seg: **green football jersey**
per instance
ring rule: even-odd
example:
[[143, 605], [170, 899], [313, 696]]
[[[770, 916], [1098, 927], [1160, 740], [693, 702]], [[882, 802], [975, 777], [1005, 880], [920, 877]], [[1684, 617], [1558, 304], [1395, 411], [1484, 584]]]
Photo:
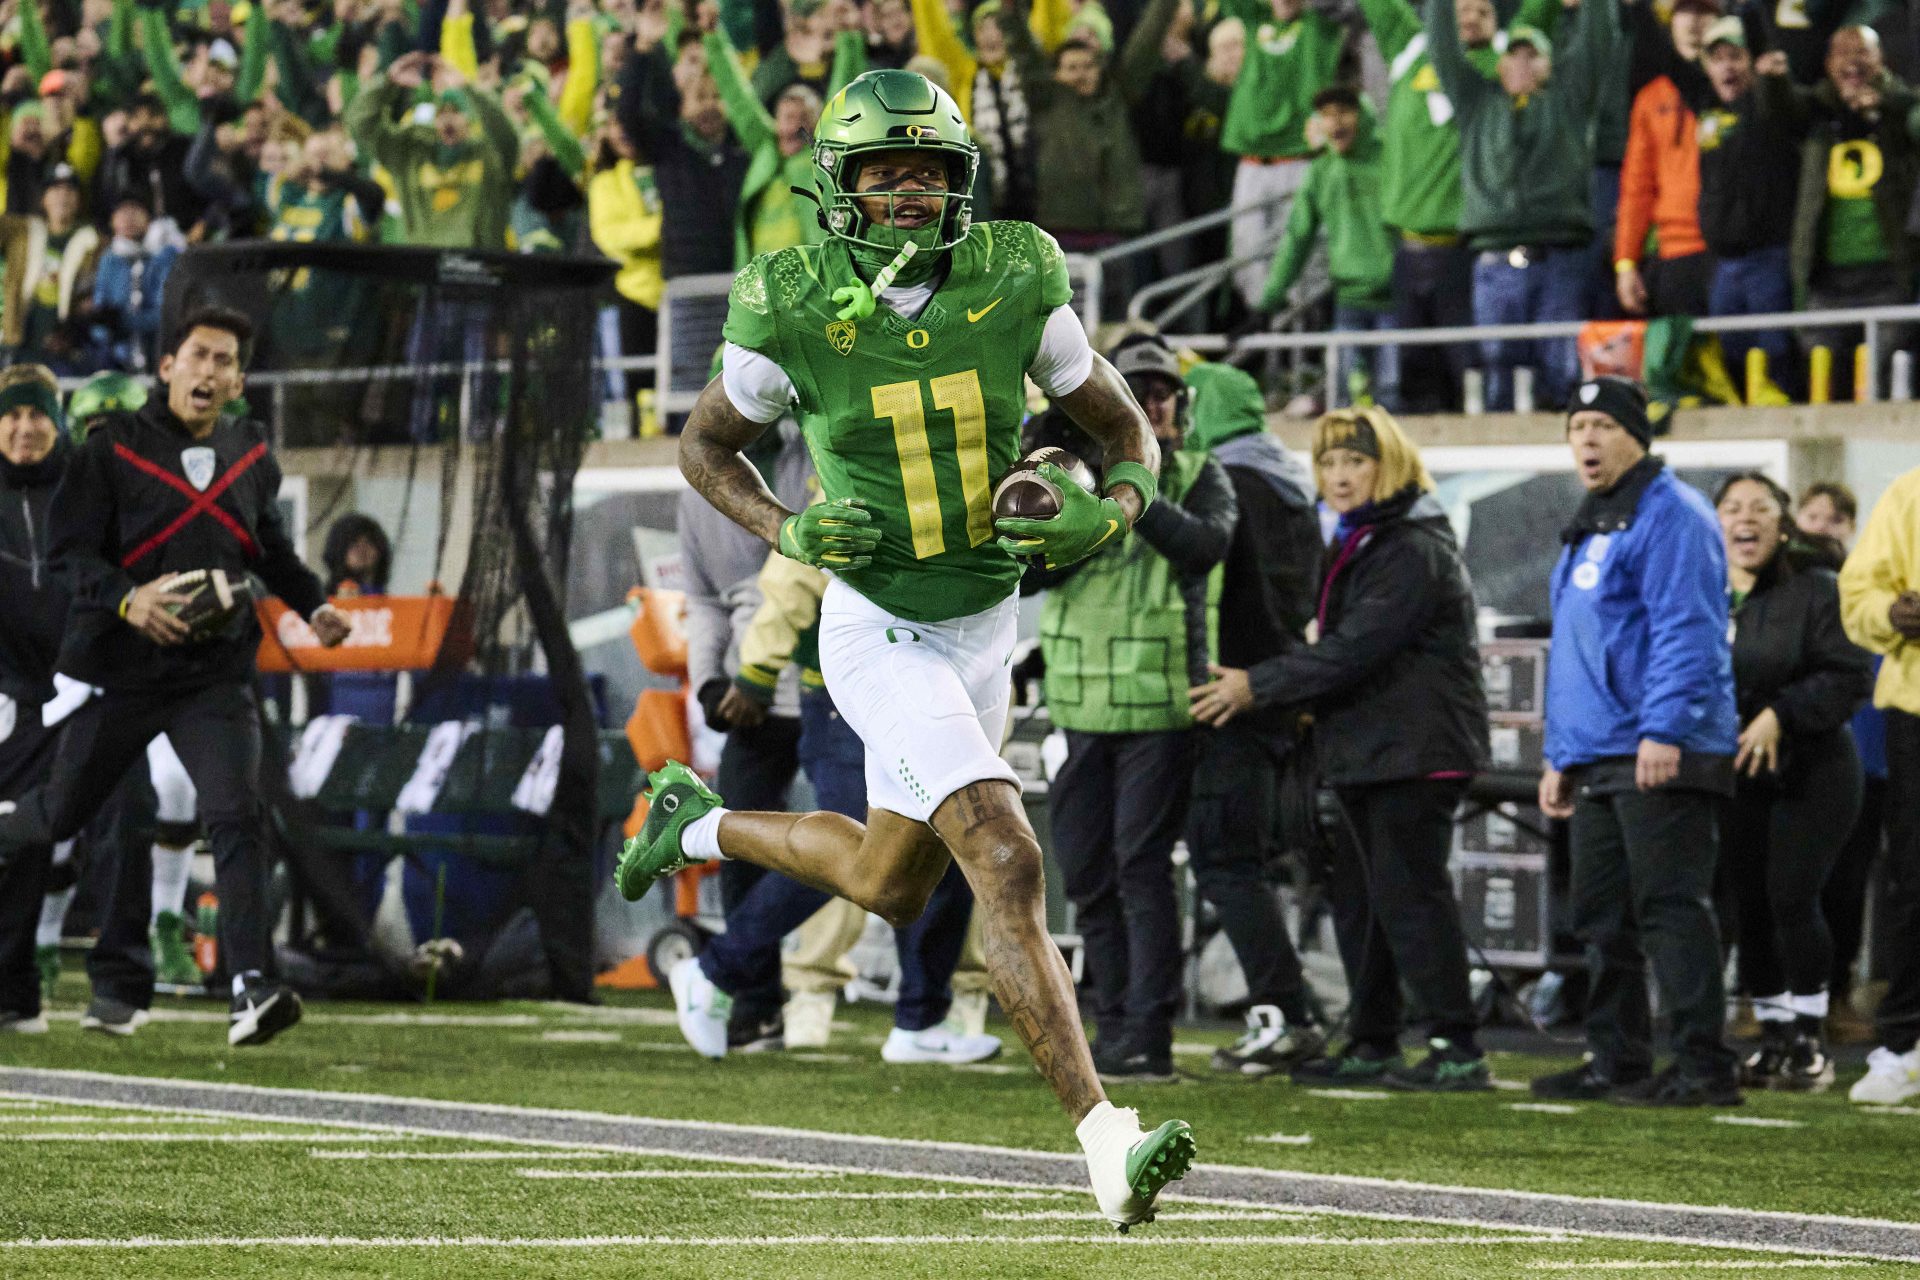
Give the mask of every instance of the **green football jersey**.
[[862, 499], [883, 535], [869, 566], [838, 575], [874, 603], [901, 617], [934, 622], [981, 612], [1006, 598], [1017, 586], [1023, 565], [996, 544], [991, 511], [992, 487], [1017, 459], [1025, 409], [1024, 374], [1037, 355], [1048, 316], [1071, 297], [1064, 257], [1053, 238], [1030, 223], [1003, 221], [976, 225], [954, 248], [947, 277], [919, 316], [909, 321], [881, 302], [871, 316], [857, 322], [840, 320], [832, 291], [856, 280], [848, 246], [841, 241], [785, 249], [753, 260], [735, 276], [724, 337], [775, 361], [795, 386], [802, 426], [826, 499]]

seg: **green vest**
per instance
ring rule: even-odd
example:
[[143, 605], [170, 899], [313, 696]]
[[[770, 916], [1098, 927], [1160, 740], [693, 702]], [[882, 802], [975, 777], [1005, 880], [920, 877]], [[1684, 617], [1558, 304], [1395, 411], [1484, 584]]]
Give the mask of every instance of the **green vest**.
[[[1081, 732], [1121, 733], [1175, 730], [1192, 726], [1187, 693], [1190, 683], [1187, 608], [1172, 564], [1136, 535], [1086, 561], [1070, 579], [1047, 593], [1041, 616], [1041, 643], [1046, 664], [1045, 697], [1054, 725]], [[1202, 451], [1182, 450], [1171, 454], [1160, 478], [1159, 502], [1179, 502], [1208, 459]], [[1223, 569], [1218, 565], [1207, 575], [1206, 628], [1209, 657], [1215, 651]]]

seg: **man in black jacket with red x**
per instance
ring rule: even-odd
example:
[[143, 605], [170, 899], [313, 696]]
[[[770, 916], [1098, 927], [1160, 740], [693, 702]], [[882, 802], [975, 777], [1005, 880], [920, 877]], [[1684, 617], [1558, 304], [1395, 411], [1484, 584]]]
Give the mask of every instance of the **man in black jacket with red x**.
[[[52, 553], [73, 596], [57, 670], [102, 690], [69, 719], [45, 787], [1, 801], [0, 852], [69, 838], [85, 824], [157, 734], [167, 732], [194, 782], [215, 858], [222, 952], [234, 980], [229, 1044], [261, 1044], [300, 1018], [299, 1000], [290, 989], [267, 980], [272, 936], [258, 781], [260, 742], [252, 676], [260, 632], [251, 610], [244, 609], [220, 634], [198, 641], [169, 609], [187, 602], [160, 589], [162, 580], [182, 571], [222, 569], [235, 578], [252, 573], [310, 623], [323, 645], [341, 643], [349, 629], [345, 616], [326, 602], [320, 582], [298, 557], [276, 505], [281, 474], [258, 423], [221, 412], [241, 392], [252, 331], [244, 315], [213, 306], [190, 312], [175, 331], [157, 372], [166, 393], [136, 412], [112, 414], [89, 434], [56, 493], [51, 520]], [[115, 1014], [130, 1033], [145, 1013], [130, 999]]]

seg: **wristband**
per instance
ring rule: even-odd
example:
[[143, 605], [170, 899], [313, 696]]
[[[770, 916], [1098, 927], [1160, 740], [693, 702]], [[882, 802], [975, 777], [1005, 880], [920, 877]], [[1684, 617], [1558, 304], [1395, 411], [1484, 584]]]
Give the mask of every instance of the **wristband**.
[[136, 590], [130, 589], [122, 598], [118, 607], [118, 616], [124, 621], [128, 616], [131, 602]]
[[1615, 261], [1614, 266], [1615, 274], [1623, 274], [1629, 271], [1637, 271], [1638, 264], [1635, 260], [1627, 258], [1620, 258]]
[[1103, 496], [1109, 496], [1116, 485], [1124, 483], [1135, 488], [1141, 499], [1142, 515], [1157, 497], [1157, 476], [1142, 464], [1131, 460], [1125, 460], [1106, 467], [1105, 484], [1102, 491]]

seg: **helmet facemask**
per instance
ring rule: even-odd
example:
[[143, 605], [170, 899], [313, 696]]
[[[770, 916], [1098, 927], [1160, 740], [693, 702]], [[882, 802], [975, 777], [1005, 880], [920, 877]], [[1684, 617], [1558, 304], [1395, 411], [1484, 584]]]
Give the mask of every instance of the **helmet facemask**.
[[[922, 252], [948, 249], [964, 240], [972, 223], [972, 188], [978, 165], [978, 151], [970, 145], [942, 141], [917, 143], [911, 139], [888, 139], [855, 147], [843, 147], [823, 142], [815, 143], [814, 155], [821, 198], [821, 223], [829, 233], [856, 246], [890, 258], [910, 241]], [[877, 153], [922, 149], [940, 152], [947, 171], [947, 191], [925, 189], [857, 192], [854, 188], [864, 161]], [[891, 225], [893, 204], [910, 197], [939, 205], [939, 215], [923, 226], [909, 229]], [[877, 199], [888, 200], [888, 224], [870, 220], [861, 202]]]

